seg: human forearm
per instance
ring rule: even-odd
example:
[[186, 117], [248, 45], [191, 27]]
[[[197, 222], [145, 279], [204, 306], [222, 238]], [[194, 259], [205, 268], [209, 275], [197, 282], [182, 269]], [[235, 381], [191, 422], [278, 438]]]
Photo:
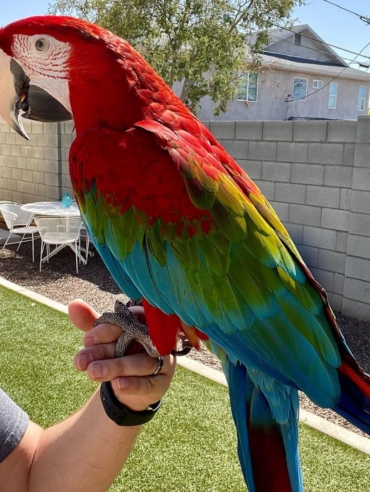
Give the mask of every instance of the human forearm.
[[44, 431], [40, 439], [31, 468], [28, 492], [61, 492], [103, 492], [107, 490], [123, 466], [140, 431], [140, 427], [119, 427], [106, 416], [101, 403], [99, 394], [97, 391], [88, 403], [75, 414], [66, 420]]
[[[97, 391], [85, 406], [66, 420], [44, 431], [31, 421], [20, 442], [0, 465], [0, 492], [105, 492], [123, 467], [141, 427], [119, 426], [107, 417]], [[158, 359], [150, 357], [144, 353], [115, 358], [115, 345], [123, 330], [115, 325], [104, 324], [91, 328], [98, 314], [82, 301], [76, 301], [70, 305], [70, 316], [75, 325], [86, 332], [84, 343], [85, 347], [74, 358], [75, 367], [80, 371], [86, 371], [87, 377], [96, 382], [110, 381], [117, 400], [132, 412], [142, 412], [155, 402], [161, 399], [168, 389], [175, 370], [176, 360], [173, 356], [164, 357], [162, 367], [157, 374]]]

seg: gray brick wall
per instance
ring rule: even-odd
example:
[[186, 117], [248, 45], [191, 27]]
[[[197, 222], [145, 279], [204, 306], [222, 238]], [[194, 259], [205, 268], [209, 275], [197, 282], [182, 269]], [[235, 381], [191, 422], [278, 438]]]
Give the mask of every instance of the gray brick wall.
[[[334, 309], [361, 318], [370, 319], [370, 117], [363, 116], [357, 121], [319, 121], [211, 122], [205, 124], [223, 145], [256, 182], [278, 213], [298, 247], [303, 257], [317, 279], [327, 291]], [[25, 127], [31, 139], [28, 143], [12, 131], [4, 122], [0, 122], [0, 200], [12, 200], [24, 203], [41, 200], [60, 199], [65, 191], [71, 191], [68, 169], [68, 152], [74, 137], [72, 121], [60, 124], [46, 124], [25, 121]]]
[[24, 127], [30, 138], [29, 143], [12, 130], [1, 120], [0, 125], [0, 200], [9, 200], [24, 203], [39, 201], [60, 199], [66, 191], [71, 192], [67, 161], [69, 147], [73, 139], [73, 122], [47, 124], [36, 122], [24, 121]]
[[302, 121], [286, 122], [280, 121], [220, 123], [212, 122], [209, 127], [219, 140], [255, 181], [272, 204], [285, 224], [303, 257], [317, 279], [327, 291], [334, 309], [354, 316], [370, 319], [370, 117], [364, 116], [357, 121]]

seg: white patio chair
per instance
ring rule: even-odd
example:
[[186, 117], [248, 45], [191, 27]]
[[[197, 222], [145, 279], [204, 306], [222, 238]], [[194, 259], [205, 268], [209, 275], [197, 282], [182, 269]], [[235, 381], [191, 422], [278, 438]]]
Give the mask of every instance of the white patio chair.
[[[82, 225], [82, 220], [78, 218], [58, 217], [36, 217], [35, 221], [39, 231], [41, 238], [40, 267], [40, 272], [41, 272], [43, 260], [49, 262], [49, 258], [53, 256], [67, 245], [75, 252], [76, 264], [76, 273], [78, 273], [79, 243], [80, 232]], [[42, 256], [46, 246], [46, 257]], [[51, 245], [56, 247], [52, 250], [49, 249]]]
[[[34, 215], [33, 213], [22, 210], [21, 204], [9, 202], [7, 203], [4, 202], [0, 204], [0, 211], [4, 218], [6, 225], [9, 230], [9, 234], [4, 244], [2, 250], [6, 247], [13, 234], [22, 235], [21, 241], [15, 241], [13, 236], [11, 244], [18, 244], [17, 252], [22, 243], [32, 241], [32, 260], [34, 263], [34, 244], [35, 234], [38, 238], [38, 230], [36, 226], [31, 226]], [[27, 239], [26, 235], [31, 235], [31, 237]]]
[[[83, 223], [81, 228], [80, 235], [80, 252], [85, 251], [85, 258], [86, 262], [88, 261], [89, 257], [89, 255], [93, 256], [93, 252], [92, 254], [89, 250], [90, 240], [89, 235], [86, 228]], [[81, 243], [81, 239], [84, 239], [85, 243], [85, 248], [82, 248]]]

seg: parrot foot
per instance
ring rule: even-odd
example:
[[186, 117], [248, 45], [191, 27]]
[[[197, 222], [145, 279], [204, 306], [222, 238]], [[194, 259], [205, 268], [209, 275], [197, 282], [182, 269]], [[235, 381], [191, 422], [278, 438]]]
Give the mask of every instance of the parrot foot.
[[142, 345], [147, 353], [152, 357], [160, 357], [160, 355], [154, 346], [150, 338], [147, 326], [140, 323], [132, 312], [128, 308], [126, 305], [119, 301], [115, 301], [114, 312], [104, 312], [94, 323], [95, 326], [105, 323], [114, 324], [122, 328], [123, 332], [117, 342], [115, 354], [116, 358], [124, 356], [131, 342], [136, 341]]
[[193, 347], [190, 342], [185, 336], [185, 335], [181, 334], [178, 341], [176, 346], [176, 350], [174, 350], [170, 353], [175, 356], [184, 356], [188, 354], [192, 349]]
[[[114, 312], [104, 312], [94, 323], [95, 326], [105, 323], [114, 324], [122, 328], [123, 332], [117, 342], [115, 353], [116, 358], [121, 357], [125, 355], [131, 342], [135, 341], [141, 344], [150, 357], [160, 358], [161, 357], [151, 340], [147, 326], [140, 323], [128, 307], [134, 305], [140, 305], [134, 301], [130, 301], [128, 306], [123, 303], [117, 300], [114, 307]], [[183, 356], [188, 354], [193, 348], [188, 339], [182, 334], [179, 339], [176, 349], [171, 352], [176, 356]]]

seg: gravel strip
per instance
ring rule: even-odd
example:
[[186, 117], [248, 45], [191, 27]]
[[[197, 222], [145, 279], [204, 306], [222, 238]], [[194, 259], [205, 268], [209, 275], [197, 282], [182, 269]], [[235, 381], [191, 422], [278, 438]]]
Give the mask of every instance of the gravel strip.
[[[36, 253], [35, 263], [32, 263], [31, 248], [30, 244], [22, 245], [17, 253], [15, 245], [0, 251], [0, 275], [10, 281], [66, 305], [71, 301], [77, 298], [83, 299], [99, 312], [112, 311], [115, 299], [123, 300], [127, 299], [116, 285], [99, 256], [96, 254], [91, 258], [86, 266], [79, 265], [79, 274], [76, 274], [74, 266], [74, 254], [69, 248], [65, 248], [55, 257], [51, 259], [49, 264], [44, 264], [40, 274], [39, 270], [39, 241], [35, 245]], [[337, 313], [337, 320], [353, 353], [364, 370], [370, 373], [370, 322], [356, 319]], [[301, 407], [332, 422], [342, 426], [359, 434], [368, 437], [363, 433], [336, 414], [330, 410], [322, 409], [314, 405], [306, 396], [301, 394]], [[198, 352], [192, 350], [189, 356], [198, 361], [217, 370], [221, 370], [221, 365], [217, 358], [210, 354], [205, 348]]]

